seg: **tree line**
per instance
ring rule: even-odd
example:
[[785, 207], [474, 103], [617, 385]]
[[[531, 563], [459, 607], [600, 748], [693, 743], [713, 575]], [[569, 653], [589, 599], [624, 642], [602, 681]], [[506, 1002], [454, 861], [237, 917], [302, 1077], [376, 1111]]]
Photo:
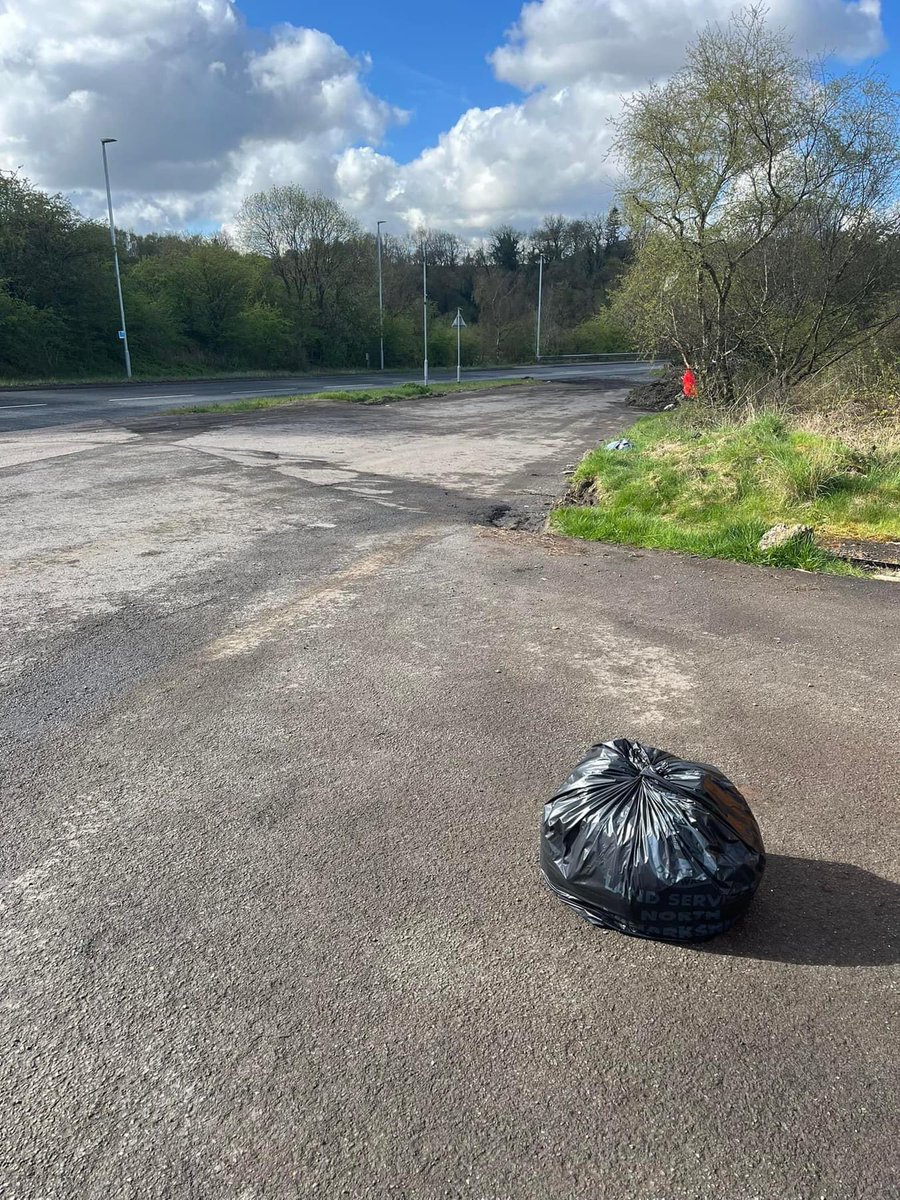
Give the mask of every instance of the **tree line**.
[[710, 25], [689, 49], [687, 65], [670, 80], [628, 100], [618, 126], [618, 152], [626, 174], [623, 202], [635, 249], [635, 258], [615, 297], [614, 312], [648, 354], [668, 354], [695, 370], [702, 398], [733, 407], [747, 399], [789, 395], [797, 386], [854, 356], [859, 361], [880, 357], [896, 374], [900, 341], [900, 130], [898, 94], [875, 72], [836, 74], [827, 63], [799, 59], [784, 35], [767, 27], [764, 9], [753, 7], [735, 15], [727, 26]]
[[[549, 355], [639, 350], [693, 367], [702, 397], [729, 405], [773, 389], [781, 394], [848, 358], [876, 352], [896, 363], [900, 344], [900, 112], [897, 94], [874, 72], [837, 74], [830, 65], [799, 59], [784, 35], [767, 26], [764, 9], [753, 7], [703, 31], [688, 49], [686, 66], [667, 81], [626, 99], [617, 127], [617, 153], [624, 175], [619, 207], [580, 220], [550, 215], [528, 232], [504, 224], [474, 244], [442, 229], [387, 236], [382, 240], [385, 364], [410, 367], [422, 362], [422, 258], [428, 263], [429, 359], [435, 366], [454, 362], [456, 308], [464, 316], [463, 356], [466, 364], [524, 362], [534, 357], [538, 276], [543, 262], [542, 352]], [[332, 199], [288, 185], [247, 197], [228, 236], [118, 233], [134, 367], [143, 372], [362, 367], [379, 363], [376, 238]], [[119, 370], [118, 316], [108, 230], [80, 216], [64, 197], [47, 195], [17, 175], [0, 173], [0, 376], [111, 374]]]
[[[271, 369], [360, 368], [380, 362], [376, 239], [334, 200], [288, 184], [246, 198], [231, 233], [209, 236], [117, 231], [129, 338], [135, 371], [142, 374]], [[608, 298], [632, 254], [617, 208], [604, 215], [575, 220], [551, 215], [528, 234], [503, 225], [481, 243], [469, 243], [450, 232], [432, 229], [382, 237], [385, 363], [395, 368], [419, 365], [423, 346], [422, 255], [428, 262], [429, 359], [436, 366], [455, 363], [456, 336], [451, 324], [459, 307], [466, 322], [461, 345], [466, 364], [524, 362], [534, 356], [539, 257], [544, 256], [542, 346], [545, 354], [608, 352], [632, 348], [630, 338], [609, 314]], [[118, 312], [109, 233], [104, 224], [84, 219], [62, 195], [48, 195], [17, 174], [0, 174], [0, 378], [118, 374], [122, 364]]]

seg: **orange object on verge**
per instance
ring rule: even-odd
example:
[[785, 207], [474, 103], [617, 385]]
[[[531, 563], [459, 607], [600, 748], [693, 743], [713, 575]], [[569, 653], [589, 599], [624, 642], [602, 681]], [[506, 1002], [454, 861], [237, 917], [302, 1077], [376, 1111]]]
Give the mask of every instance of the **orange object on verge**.
[[682, 386], [684, 396], [688, 398], [694, 398], [697, 394], [696, 378], [694, 373], [689, 366], [685, 371], [682, 377]]

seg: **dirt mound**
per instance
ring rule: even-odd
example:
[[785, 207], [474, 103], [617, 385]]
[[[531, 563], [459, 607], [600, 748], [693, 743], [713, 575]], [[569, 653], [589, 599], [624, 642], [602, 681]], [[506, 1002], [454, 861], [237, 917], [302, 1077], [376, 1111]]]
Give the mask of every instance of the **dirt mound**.
[[596, 480], [588, 478], [574, 483], [570, 482], [564, 494], [558, 503], [559, 506], [586, 507], [597, 505], [599, 499], [596, 488]]
[[669, 369], [664, 375], [633, 388], [626, 399], [627, 406], [649, 411], [662, 411], [670, 405], [679, 403], [682, 397], [680, 374], [676, 369]]

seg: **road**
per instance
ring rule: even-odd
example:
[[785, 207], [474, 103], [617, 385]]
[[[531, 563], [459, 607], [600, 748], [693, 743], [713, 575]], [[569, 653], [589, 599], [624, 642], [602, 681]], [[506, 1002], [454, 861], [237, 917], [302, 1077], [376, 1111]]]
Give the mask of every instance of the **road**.
[[[0, 436], [8, 430], [45, 428], [60, 424], [127, 419], [138, 415], [204, 403], [227, 402], [249, 397], [302, 394], [325, 390], [351, 390], [421, 381], [421, 373], [409, 371], [387, 371], [355, 374], [308, 374], [289, 378], [229, 379], [156, 384], [78, 386], [47, 389], [0, 390]], [[578, 378], [603, 380], [613, 378], [643, 378], [653, 369], [654, 363], [620, 363], [465, 369], [464, 380], [471, 381], [527, 376], [548, 380]], [[455, 381], [455, 370], [439, 368], [430, 372], [430, 379], [435, 382]]]
[[[0, 438], [0, 725], [4, 830], [0, 876], [0, 1192], [6, 1200], [274, 1200], [347, 1197], [482, 1200], [882, 1200], [896, 1195], [898, 885], [897, 826], [900, 630], [897, 584], [763, 569], [556, 539], [539, 532], [543, 515], [579, 454], [629, 421], [615, 390], [553, 385], [368, 407], [325, 405], [236, 416], [151, 416]], [[695, 949], [635, 940], [591, 928], [540, 888], [536, 863], [540, 806], [591, 742], [622, 733], [721, 765], [747, 793], [766, 838], [770, 865], [748, 918], [729, 934]]]

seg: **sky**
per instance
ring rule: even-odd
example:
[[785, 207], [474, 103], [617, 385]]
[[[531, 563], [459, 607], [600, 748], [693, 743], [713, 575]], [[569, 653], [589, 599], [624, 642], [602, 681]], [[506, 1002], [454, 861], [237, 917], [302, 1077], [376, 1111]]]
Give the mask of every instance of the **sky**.
[[[67, 194], [88, 215], [103, 216], [105, 204], [99, 138], [116, 137], [110, 156], [118, 223], [138, 229], [211, 230], [231, 224], [245, 194], [290, 182], [332, 195], [368, 225], [382, 217], [397, 234], [425, 223], [475, 237], [506, 221], [527, 229], [549, 211], [575, 215], [605, 210], [616, 192], [616, 165], [610, 154], [611, 123], [627, 95], [679, 69], [688, 43], [709, 20], [727, 20], [735, 0], [445, 0], [383, 0], [378, 4], [336, 0], [0, 0], [0, 169], [18, 170], [41, 187]], [[789, 32], [799, 53], [832, 54], [836, 67], [876, 67], [900, 89], [900, 0], [769, 0], [769, 20]]]

